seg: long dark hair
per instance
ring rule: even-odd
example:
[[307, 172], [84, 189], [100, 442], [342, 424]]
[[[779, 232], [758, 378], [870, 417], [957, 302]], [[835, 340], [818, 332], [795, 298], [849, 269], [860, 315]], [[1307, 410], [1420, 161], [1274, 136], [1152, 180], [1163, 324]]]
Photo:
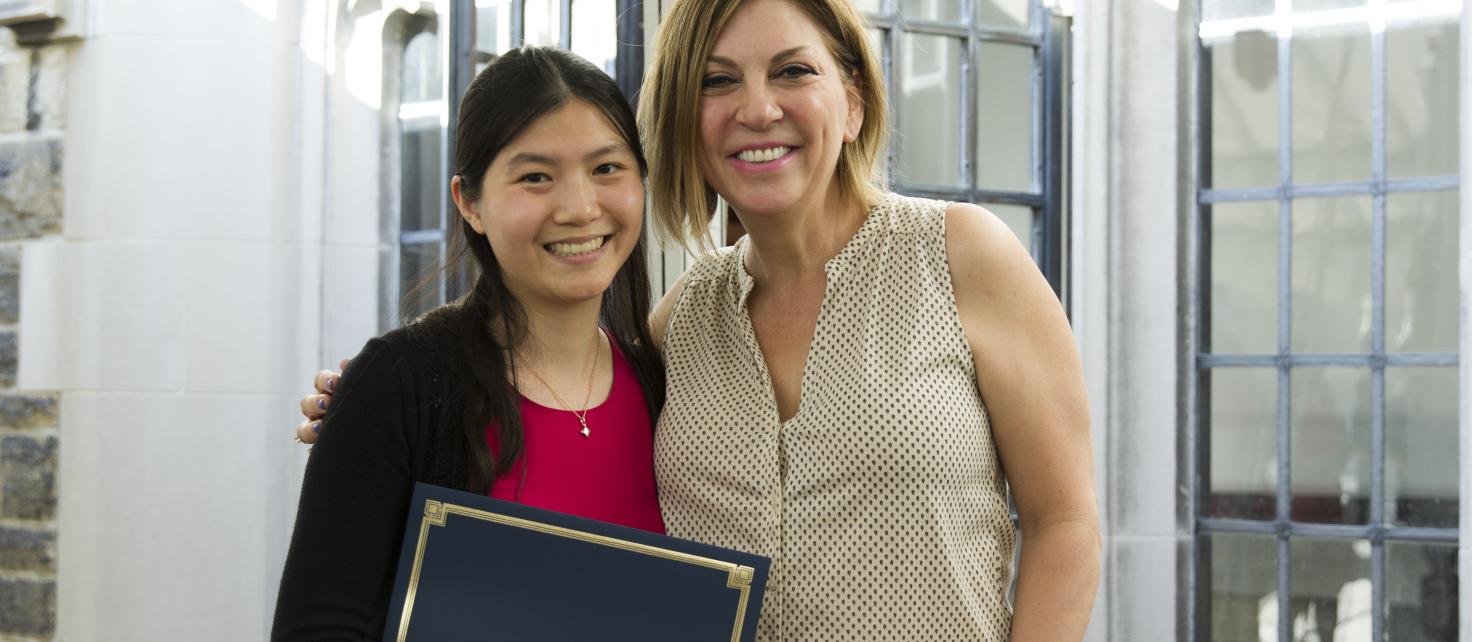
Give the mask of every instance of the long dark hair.
[[[482, 178], [498, 154], [537, 119], [579, 99], [599, 110], [621, 135], [637, 159], [641, 176], [648, 174], [634, 115], [624, 95], [609, 76], [582, 58], [559, 49], [527, 46], [504, 53], [473, 80], [461, 102], [457, 128], [455, 170], [464, 200], [479, 201]], [[448, 264], [464, 266], [467, 250], [479, 271], [471, 290], [453, 305], [456, 331], [465, 350], [464, 369], [473, 382], [465, 406], [462, 435], [470, 456], [468, 491], [485, 494], [497, 476], [511, 469], [524, 450], [524, 436], [515, 387], [515, 350], [526, 337], [526, 312], [504, 283], [501, 268], [486, 237], [478, 233], [462, 217], [456, 244], [458, 250]], [[645, 256], [646, 232], [642, 231], [638, 242], [602, 297], [600, 321], [634, 369], [643, 390], [651, 421], [656, 420], [664, 399], [664, 365], [652, 342], [647, 323], [651, 294]], [[499, 451], [493, 459], [483, 430], [491, 424], [499, 441]]]

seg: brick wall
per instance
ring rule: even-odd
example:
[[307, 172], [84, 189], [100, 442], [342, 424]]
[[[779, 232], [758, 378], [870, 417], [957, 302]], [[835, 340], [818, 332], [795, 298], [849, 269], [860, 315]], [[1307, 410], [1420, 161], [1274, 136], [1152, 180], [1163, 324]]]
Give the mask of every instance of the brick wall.
[[59, 396], [53, 392], [18, 389], [16, 379], [22, 247], [28, 242], [60, 234], [62, 209], [62, 160], [68, 44], [18, 46], [10, 29], [0, 29], [0, 640], [50, 639], [56, 628], [57, 516], [57, 470], [60, 439]]

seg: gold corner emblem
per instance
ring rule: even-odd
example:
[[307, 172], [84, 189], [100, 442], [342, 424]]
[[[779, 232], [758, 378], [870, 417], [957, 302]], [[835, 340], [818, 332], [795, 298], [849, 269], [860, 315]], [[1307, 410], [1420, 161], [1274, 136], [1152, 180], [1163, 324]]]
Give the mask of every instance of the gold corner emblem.
[[730, 572], [730, 578], [727, 585], [732, 588], [749, 588], [754, 578], [754, 568], [743, 566], [734, 566]]
[[428, 523], [439, 526], [443, 526], [446, 520], [447, 514], [443, 503], [435, 500], [427, 500], [425, 507], [425, 518]]

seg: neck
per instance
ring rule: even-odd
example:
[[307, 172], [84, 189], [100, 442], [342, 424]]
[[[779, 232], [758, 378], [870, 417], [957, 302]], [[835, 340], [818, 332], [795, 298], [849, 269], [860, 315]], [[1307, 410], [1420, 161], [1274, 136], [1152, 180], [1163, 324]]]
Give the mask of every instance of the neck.
[[578, 378], [584, 378], [597, 350], [601, 349], [601, 336], [598, 325], [601, 308], [601, 296], [587, 301], [574, 304], [528, 301], [522, 300], [527, 322], [525, 342], [516, 348], [516, 358], [519, 363], [534, 369], [545, 377], [561, 378], [561, 373], [576, 373]]
[[789, 283], [825, 276], [825, 264], [839, 253], [850, 241], [867, 216], [857, 199], [838, 194], [831, 188], [827, 197], [814, 203], [803, 204], [788, 211], [751, 216], [738, 215], [752, 243], [746, 258], [747, 271], [758, 285]]

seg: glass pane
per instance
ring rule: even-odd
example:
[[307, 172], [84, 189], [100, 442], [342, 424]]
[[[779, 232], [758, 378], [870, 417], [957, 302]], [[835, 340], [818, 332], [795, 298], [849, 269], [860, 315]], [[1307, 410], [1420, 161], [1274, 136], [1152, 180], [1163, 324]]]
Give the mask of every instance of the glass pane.
[[1370, 287], [1370, 203], [1367, 197], [1297, 200], [1292, 205], [1292, 349], [1296, 352], [1367, 352], [1370, 348], [1370, 334], [1372, 311]]
[[440, 304], [438, 283], [427, 281], [439, 267], [439, 243], [429, 243], [400, 246], [400, 317], [406, 320], [415, 318]]
[[978, 22], [989, 27], [998, 27], [1026, 29], [1030, 24], [1029, 16], [1031, 0], [977, 0], [978, 14]]
[[1292, 8], [1294, 13], [1303, 13], [1307, 12], [1362, 7], [1366, 5], [1366, 0], [1292, 0]]
[[476, 48], [480, 51], [495, 54], [499, 54], [510, 48], [511, 42], [510, 0], [476, 0]]
[[960, 171], [962, 148], [961, 124], [963, 99], [960, 73], [963, 48], [961, 40], [941, 36], [917, 35], [906, 33], [900, 38], [904, 64], [900, 72], [899, 126], [900, 164], [897, 182], [953, 186], [962, 186]]
[[906, 19], [915, 20], [926, 20], [957, 21], [961, 20], [961, 3], [954, 0], [900, 0], [899, 5], [902, 13]]
[[1030, 207], [1008, 204], [985, 204], [985, 208], [1000, 218], [1018, 238], [1026, 249], [1033, 255], [1032, 238], [1033, 211]]
[[432, 32], [421, 32], [412, 37], [405, 46], [401, 71], [400, 104], [406, 104], [442, 100], [443, 76], [437, 35]]
[[1209, 371], [1210, 409], [1210, 501], [1206, 515], [1214, 517], [1272, 520], [1276, 517], [1278, 371], [1273, 369], [1216, 368]]
[[524, 11], [524, 44], [547, 46], [560, 46], [561, 5], [560, 0], [525, 0]]
[[1369, 575], [1370, 543], [1364, 540], [1333, 540], [1295, 537], [1291, 540], [1290, 605], [1293, 639], [1344, 642], [1370, 642], [1372, 638], [1372, 587]]
[[1208, 351], [1214, 353], [1277, 353], [1278, 310], [1279, 205], [1277, 201], [1216, 204], [1210, 207], [1210, 281], [1209, 285], [1210, 333]]
[[608, 0], [578, 0], [572, 5], [571, 46], [572, 51], [602, 69], [611, 77], [615, 75], [615, 59], [617, 52], [616, 30], [617, 16], [615, 3]]
[[862, 11], [868, 13], [879, 13], [881, 9], [881, 0], [857, 0], [855, 4]]
[[980, 52], [977, 125], [979, 129], [978, 146], [976, 153], [977, 181], [981, 188], [1017, 191], [1034, 191], [1032, 150], [1035, 133], [1033, 127], [1032, 80], [1034, 69], [1034, 49], [1026, 46], [984, 43], [979, 46]]
[[441, 135], [438, 119], [420, 118], [401, 122], [400, 170], [401, 174], [400, 215], [401, 231], [440, 229], [442, 209], [441, 199], [444, 189], [440, 182], [440, 170], [442, 162], [440, 147]]
[[1236, 18], [1270, 15], [1274, 13], [1275, 0], [1202, 0], [1202, 21]]
[[1370, 176], [1371, 153], [1370, 39], [1367, 25], [1362, 24], [1297, 30], [1293, 37], [1293, 98], [1292, 103], [1293, 173], [1295, 183], [1313, 183], [1364, 180]]
[[1458, 25], [1454, 16], [1437, 23], [1392, 23], [1386, 35], [1387, 171], [1391, 177], [1456, 174], [1458, 169], [1457, 144], [1459, 137], [1458, 99], [1459, 47]]
[[1260, 30], [1236, 33], [1231, 38], [1206, 42], [1211, 68], [1211, 102], [1210, 123], [1211, 166], [1207, 185], [1217, 188], [1276, 185], [1281, 182], [1279, 156], [1279, 85], [1276, 37]]
[[1458, 639], [1458, 579], [1457, 575], [1458, 553], [1455, 545], [1387, 542], [1385, 553], [1386, 639], [1396, 642], [1440, 642]]
[[1389, 368], [1385, 375], [1386, 420], [1385, 517], [1387, 522], [1412, 526], [1456, 528], [1459, 520], [1458, 395], [1458, 370], [1453, 367], [1436, 368]]
[[1391, 194], [1386, 199], [1386, 279], [1385, 344], [1387, 350], [1397, 352], [1458, 351], [1459, 292], [1458, 273], [1459, 196], [1457, 191], [1439, 192]]
[[1291, 462], [1292, 520], [1302, 522], [1356, 524], [1368, 524], [1371, 474], [1370, 405], [1370, 370], [1358, 368], [1294, 368], [1291, 373]]
[[1261, 640], [1276, 640], [1278, 609], [1276, 583], [1277, 540], [1274, 536], [1218, 533], [1202, 537], [1202, 552], [1209, 558], [1204, 565], [1209, 568], [1211, 593], [1210, 610], [1211, 640], [1218, 642], [1257, 642]]

